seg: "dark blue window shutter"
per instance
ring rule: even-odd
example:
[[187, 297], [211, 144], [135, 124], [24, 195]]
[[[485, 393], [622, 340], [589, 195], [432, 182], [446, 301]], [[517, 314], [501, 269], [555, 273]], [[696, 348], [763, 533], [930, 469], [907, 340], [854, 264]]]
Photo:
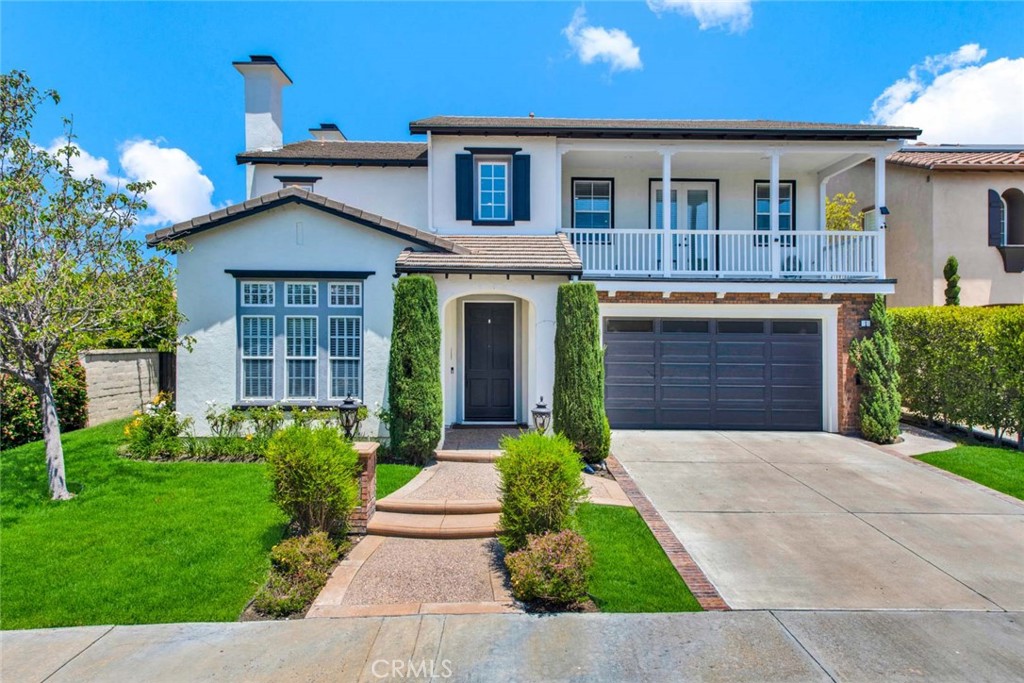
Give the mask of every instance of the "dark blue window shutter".
[[997, 247], [1003, 245], [1003, 236], [1002, 217], [1003, 207], [1002, 200], [997, 191], [990, 189], [988, 192], [988, 242], [989, 246]]
[[456, 180], [455, 184], [456, 194], [456, 220], [472, 220], [474, 216], [474, 207], [473, 188], [474, 184], [473, 173], [473, 155], [466, 153], [458, 153], [455, 159]]
[[517, 154], [512, 157], [513, 161], [513, 182], [512, 186], [513, 194], [513, 220], [520, 221], [530, 220], [530, 155]]

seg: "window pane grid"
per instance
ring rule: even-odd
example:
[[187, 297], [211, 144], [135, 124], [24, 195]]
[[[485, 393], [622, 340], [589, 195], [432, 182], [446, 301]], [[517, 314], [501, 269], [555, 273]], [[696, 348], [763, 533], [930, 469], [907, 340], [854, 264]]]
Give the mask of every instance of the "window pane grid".
[[317, 283], [286, 283], [286, 306], [317, 306]]
[[344, 398], [348, 396], [360, 397], [361, 363], [361, 316], [336, 316], [329, 319], [329, 336], [330, 382], [331, 398]]
[[[770, 195], [770, 183], [757, 183], [755, 191], [755, 230], [770, 230], [770, 214], [771, 210]], [[792, 220], [792, 195], [793, 187], [792, 183], [779, 183], [779, 228], [784, 231], [793, 229]]]
[[286, 340], [287, 398], [316, 398], [317, 317], [286, 317]]
[[358, 307], [362, 305], [362, 287], [361, 283], [331, 283], [329, 290], [330, 294], [329, 299], [329, 305], [332, 307]]
[[508, 162], [481, 162], [477, 168], [479, 181], [478, 196], [478, 204], [479, 218], [487, 220], [505, 220], [508, 216]]
[[242, 284], [242, 306], [274, 306], [274, 287], [273, 283], [267, 282], [246, 282]]
[[273, 398], [274, 317], [270, 316], [244, 316], [242, 320], [242, 397], [248, 399], [258, 398], [267, 399]]
[[588, 229], [607, 229], [611, 227], [612, 202], [610, 181], [575, 181], [574, 186], [574, 227]]

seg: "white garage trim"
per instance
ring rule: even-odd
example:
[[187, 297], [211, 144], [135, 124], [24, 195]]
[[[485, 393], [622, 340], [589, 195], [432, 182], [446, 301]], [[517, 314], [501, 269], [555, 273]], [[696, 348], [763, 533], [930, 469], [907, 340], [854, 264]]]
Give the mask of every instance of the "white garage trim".
[[[772, 304], [768, 305], [750, 304], [632, 304], [600, 303], [601, 318], [616, 317], [732, 319], [820, 319], [822, 326], [822, 423], [824, 431], [839, 432], [838, 405], [838, 333], [837, 329], [839, 304], [808, 305], [804, 304]], [[604, 327], [602, 323], [601, 331], [603, 343]]]

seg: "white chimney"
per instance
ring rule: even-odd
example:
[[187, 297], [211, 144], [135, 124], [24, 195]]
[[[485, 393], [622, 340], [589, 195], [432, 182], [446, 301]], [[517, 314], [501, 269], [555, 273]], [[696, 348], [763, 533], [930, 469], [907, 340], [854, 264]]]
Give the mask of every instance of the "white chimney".
[[316, 140], [323, 141], [345, 141], [347, 138], [336, 124], [332, 123], [321, 123], [319, 127], [309, 129], [309, 131]]
[[249, 61], [237, 61], [232, 64], [245, 78], [245, 151], [279, 149], [283, 144], [282, 91], [284, 87], [292, 84], [291, 80], [271, 55], [251, 55]]

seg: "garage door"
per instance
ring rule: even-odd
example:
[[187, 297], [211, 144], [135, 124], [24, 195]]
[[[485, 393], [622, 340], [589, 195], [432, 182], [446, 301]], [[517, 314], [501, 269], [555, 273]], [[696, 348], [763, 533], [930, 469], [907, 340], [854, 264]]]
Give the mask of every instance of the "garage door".
[[817, 320], [773, 320], [610, 318], [604, 320], [604, 340], [606, 348], [606, 409], [613, 428], [674, 428], [820, 430], [822, 425], [822, 355], [821, 323]]

